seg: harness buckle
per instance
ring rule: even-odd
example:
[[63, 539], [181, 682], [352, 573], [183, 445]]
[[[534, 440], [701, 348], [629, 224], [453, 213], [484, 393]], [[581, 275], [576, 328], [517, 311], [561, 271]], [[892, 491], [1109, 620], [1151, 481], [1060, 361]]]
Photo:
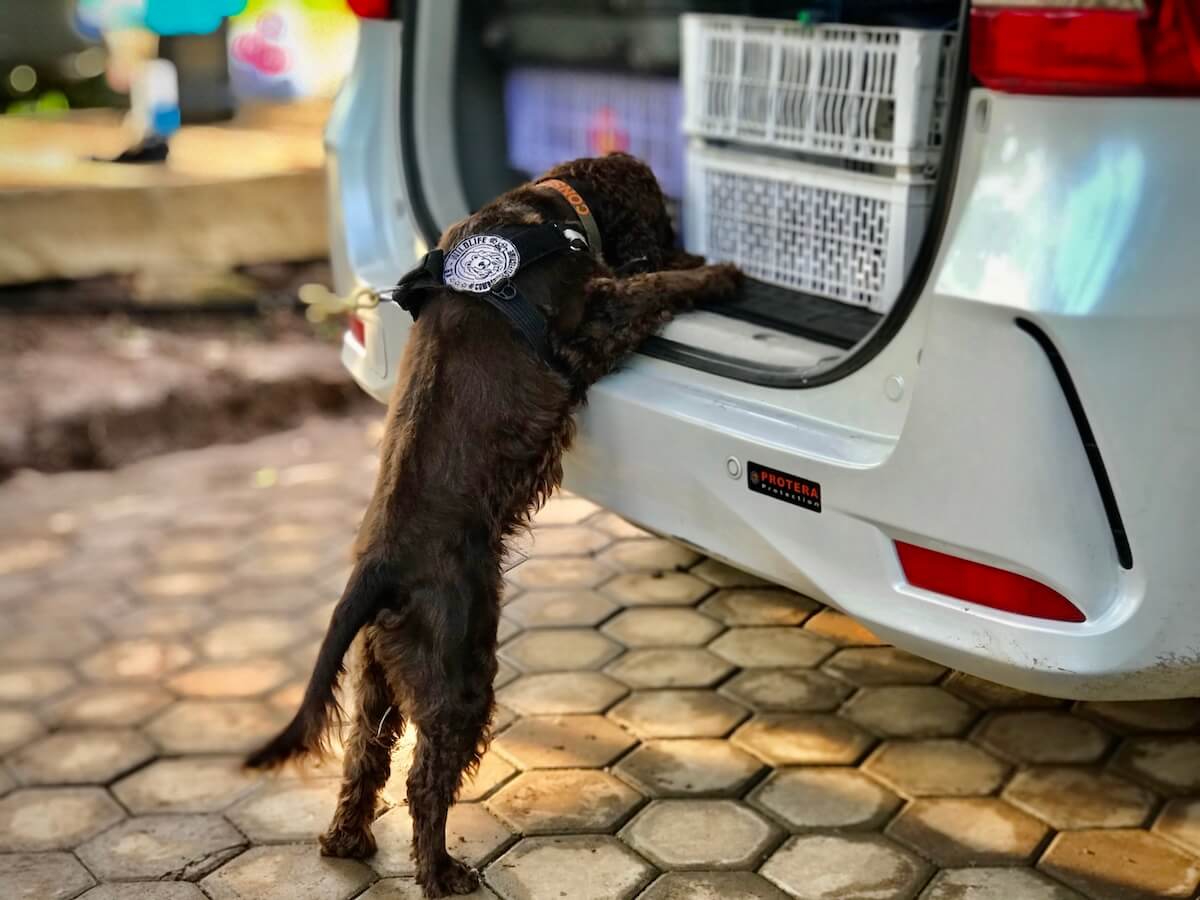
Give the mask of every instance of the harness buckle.
[[490, 292], [499, 299], [507, 301], [514, 300], [517, 296], [517, 289], [510, 279], [506, 278], [496, 284], [492, 287]]

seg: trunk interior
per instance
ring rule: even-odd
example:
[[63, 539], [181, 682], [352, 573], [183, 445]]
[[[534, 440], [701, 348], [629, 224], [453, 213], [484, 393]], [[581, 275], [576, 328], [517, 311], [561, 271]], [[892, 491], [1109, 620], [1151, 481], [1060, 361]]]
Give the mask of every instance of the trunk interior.
[[[471, 209], [563, 159], [623, 148], [651, 162], [675, 210], [683, 245], [712, 259], [732, 259], [750, 276], [735, 304], [679, 318], [643, 352], [739, 380], [779, 387], [804, 387], [826, 382], [841, 369], [862, 365], [894, 332], [917, 298], [930, 268], [946, 211], [966, 87], [966, 67], [958, 52], [966, 5], [953, 0], [816, 0], [798, 14], [796, 5], [768, 0], [725, 2], [674, 0], [580, 0], [569, 5], [541, 0], [461, 0], [451, 91], [459, 176]], [[822, 146], [821, 128], [835, 134], [832, 150]], [[816, 45], [814, 36], [828, 35], [833, 49]]]

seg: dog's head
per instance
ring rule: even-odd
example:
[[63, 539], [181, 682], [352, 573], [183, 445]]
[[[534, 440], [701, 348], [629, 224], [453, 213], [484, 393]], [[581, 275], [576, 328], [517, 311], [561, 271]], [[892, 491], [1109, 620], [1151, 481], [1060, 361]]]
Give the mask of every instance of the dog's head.
[[609, 266], [618, 270], [644, 257], [646, 269], [662, 269], [675, 244], [675, 234], [658, 181], [645, 163], [625, 153], [613, 153], [603, 157], [584, 158], [560, 164], [544, 174], [543, 178], [555, 178], [567, 181], [583, 195], [595, 218], [601, 234], [605, 259]]

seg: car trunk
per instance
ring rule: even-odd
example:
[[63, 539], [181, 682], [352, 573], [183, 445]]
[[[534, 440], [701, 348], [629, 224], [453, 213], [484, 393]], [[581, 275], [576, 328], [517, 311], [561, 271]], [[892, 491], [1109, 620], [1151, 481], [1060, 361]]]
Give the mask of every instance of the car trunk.
[[593, 0], [565, 5], [533, 0], [461, 0], [457, 3], [406, 3], [402, 120], [408, 186], [416, 223], [429, 241], [457, 216], [565, 158], [623, 148], [650, 161], [674, 208], [685, 247], [714, 259], [732, 259], [751, 275], [734, 303], [680, 318], [642, 349], [647, 354], [738, 380], [775, 387], [806, 387], [830, 382], [860, 367], [888, 342], [918, 298], [932, 264], [949, 200], [967, 81], [956, 40], [964, 21], [954, 0], [827, 0], [808, 5], [803, 17], [824, 27], [797, 24], [796, 6], [767, 0], [712, 2], [677, 0]]

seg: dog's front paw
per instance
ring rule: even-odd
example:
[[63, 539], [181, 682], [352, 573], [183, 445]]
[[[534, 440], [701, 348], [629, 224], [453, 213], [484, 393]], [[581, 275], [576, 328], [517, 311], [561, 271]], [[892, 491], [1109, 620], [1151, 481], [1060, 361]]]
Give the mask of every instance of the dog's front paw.
[[447, 857], [445, 861], [436, 866], [432, 872], [423, 875], [419, 874], [417, 879], [427, 898], [438, 898], [471, 893], [478, 889], [480, 881], [478, 873], [467, 865], [451, 857]]
[[719, 301], [732, 299], [736, 294], [743, 277], [741, 270], [731, 263], [719, 263], [705, 266], [695, 271], [703, 274], [705, 295], [712, 301]]
[[322, 856], [352, 859], [365, 859], [375, 854], [377, 847], [375, 839], [370, 829], [353, 830], [331, 829], [319, 838]]

